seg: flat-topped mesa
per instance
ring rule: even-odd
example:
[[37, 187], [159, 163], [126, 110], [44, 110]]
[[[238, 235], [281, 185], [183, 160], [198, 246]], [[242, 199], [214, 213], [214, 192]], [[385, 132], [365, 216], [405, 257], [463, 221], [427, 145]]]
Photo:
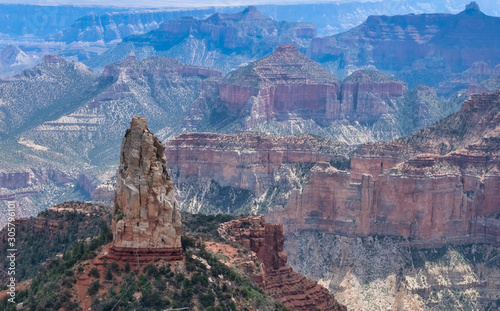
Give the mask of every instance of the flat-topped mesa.
[[138, 256], [145, 261], [160, 257], [173, 260], [182, 259], [181, 238], [181, 217], [177, 202], [174, 196], [173, 184], [168, 174], [167, 163], [164, 153], [165, 148], [157, 138], [147, 129], [147, 122], [145, 118], [134, 116], [122, 142], [116, 190], [114, 201], [114, 210], [112, 226], [113, 232], [113, 239], [110, 257], [127, 261], [136, 261]]

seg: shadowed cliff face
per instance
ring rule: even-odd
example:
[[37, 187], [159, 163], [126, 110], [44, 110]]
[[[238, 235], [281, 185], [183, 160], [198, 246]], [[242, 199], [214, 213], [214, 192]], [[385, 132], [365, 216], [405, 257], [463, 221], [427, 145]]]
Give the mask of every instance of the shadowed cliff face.
[[125, 135], [122, 144], [119, 170], [118, 175], [113, 221], [113, 247], [118, 248], [151, 249], [174, 248], [181, 248], [181, 217], [177, 202], [175, 198], [172, 183], [167, 171], [166, 161], [163, 144], [151, 133], [147, 127], [146, 119], [139, 117], [134, 117], [131, 122], [131, 126]]

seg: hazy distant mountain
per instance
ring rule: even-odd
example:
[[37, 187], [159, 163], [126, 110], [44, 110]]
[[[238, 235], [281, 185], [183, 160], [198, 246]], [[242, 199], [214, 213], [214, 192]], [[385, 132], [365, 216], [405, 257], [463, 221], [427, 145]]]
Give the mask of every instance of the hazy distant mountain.
[[14, 45], [8, 45], [7, 47], [0, 51], [0, 76], [7, 76], [12, 75], [21, 71], [22, 70], [32, 66], [36, 63], [37, 59], [32, 56], [27, 54], [18, 47]]
[[286, 22], [276, 21], [262, 14], [254, 7], [249, 7], [242, 11], [235, 14], [217, 13], [205, 19], [198, 19], [191, 17], [184, 17], [163, 23], [160, 28], [142, 35], [126, 37], [122, 43], [99, 56], [86, 62], [91, 67], [101, 67], [107, 64], [124, 58], [128, 53], [133, 52], [140, 59], [153, 55], [167, 56], [178, 59], [187, 64], [212, 67], [225, 71], [236, 68], [242, 64], [271, 53], [279, 45], [294, 42], [297, 46], [305, 48], [316, 34], [316, 27], [310, 23]]
[[[48, 2], [46, 6], [40, 5], [41, 3], [37, 2], [38, 5], [30, 4], [0, 4], [0, 33], [15, 38], [26, 35], [34, 36], [36, 38], [42, 38], [63, 28], [71, 25], [75, 20], [84, 15], [94, 11], [97, 15], [112, 11], [121, 11], [125, 10], [124, 8], [100, 6], [80, 6], [81, 3], [75, 4], [78, 6], [63, 6], [65, 5], [53, 6], [54, 2]], [[30, 40], [27, 36], [24, 40]]]
[[347, 32], [332, 36], [313, 39], [307, 54], [317, 61], [322, 63], [333, 72], [343, 76], [356, 69], [370, 67], [393, 72], [406, 71], [404, 77], [419, 71], [424, 78], [416, 82], [423, 83], [429, 80], [439, 82], [440, 78], [434, 79], [435, 75], [442, 75], [441, 80], [446, 79], [451, 72], [461, 72], [469, 68], [475, 62], [482, 61], [492, 68], [500, 63], [500, 17], [494, 17], [483, 14], [475, 3], [471, 3], [466, 9], [458, 14], [434, 14], [383, 16], [371, 16], [361, 25]]
[[214, 9], [203, 9], [205, 10], [167, 11], [145, 10], [121, 12], [108, 12], [99, 16], [97, 13], [93, 12], [77, 19], [72, 25], [61, 30], [56, 33], [47, 36], [46, 40], [51, 41], [62, 41], [68, 43], [79, 41], [84, 41], [93, 42], [101, 40], [108, 42], [115, 40], [121, 41], [126, 36], [142, 34], [158, 28], [162, 22], [172, 19], [187, 15], [201, 18], [213, 13]]

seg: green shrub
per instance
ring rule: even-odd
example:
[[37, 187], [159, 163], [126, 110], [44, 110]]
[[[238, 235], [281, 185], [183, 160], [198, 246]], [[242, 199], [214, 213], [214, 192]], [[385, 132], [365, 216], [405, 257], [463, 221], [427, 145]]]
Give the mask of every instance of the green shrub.
[[200, 303], [206, 308], [210, 306], [213, 306], [215, 302], [215, 296], [213, 292], [211, 291], [210, 291], [206, 294], [204, 294], [200, 295]]
[[89, 287], [87, 291], [87, 293], [91, 296], [95, 295], [99, 290], [100, 286], [100, 284], [98, 280], [97, 280], [93, 282], [92, 282]]
[[90, 276], [96, 278], [100, 278], [100, 274], [97, 268], [95, 267], [94, 267], [89, 271], [88, 276]]

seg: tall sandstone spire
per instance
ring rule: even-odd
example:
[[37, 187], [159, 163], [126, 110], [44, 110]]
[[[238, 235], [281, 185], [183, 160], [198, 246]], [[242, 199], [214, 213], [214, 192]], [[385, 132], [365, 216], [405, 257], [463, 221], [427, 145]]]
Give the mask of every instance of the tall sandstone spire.
[[122, 142], [116, 190], [114, 201], [114, 211], [112, 227], [113, 231], [113, 244], [110, 255], [117, 259], [134, 260], [139, 256], [148, 261], [152, 257], [167, 257], [173, 259], [182, 259], [181, 240], [181, 217], [177, 202], [174, 196], [174, 190], [172, 181], [168, 173], [164, 147], [158, 139], [147, 129], [147, 122], [145, 118], [134, 116]]

